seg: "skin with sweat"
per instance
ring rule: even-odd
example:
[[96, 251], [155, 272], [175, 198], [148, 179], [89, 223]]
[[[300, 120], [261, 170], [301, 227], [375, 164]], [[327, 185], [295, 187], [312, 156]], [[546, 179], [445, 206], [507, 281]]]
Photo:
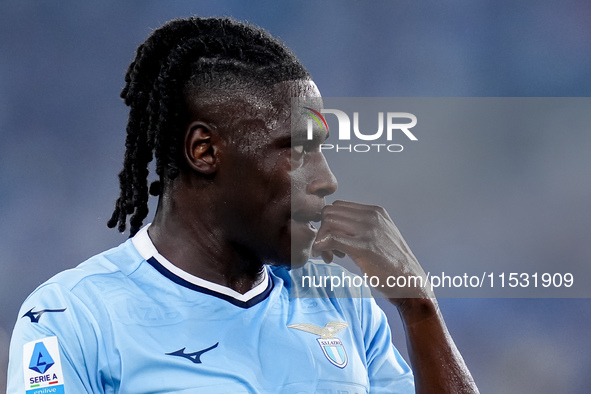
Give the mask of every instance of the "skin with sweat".
[[[389, 275], [425, 275], [424, 271], [384, 208], [340, 200], [326, 206], [324, 198], [337, 190], [337, 182], [320, 150], [320, 145], [328, 136], [327, 131], [317, 128], [311, 141], [305, 138], [305, 127], [295, 127], [292, 134], [291, 97], [308, 97], [319, 112], [322, 105], [321, 96], [315, 84], [310, 79], [277, 83], [271, 91], [255, 93], [249, 91], [212, 93], [208, 99], [195, 100], [189, 92], [186, 98], [189, 114], [183, 147], [185, 162], [178, 177], [165, 184], [149, 234], [159, 252], [178, 267], [193, 275], [244, 293], [259, 283], [263, 264], [298, 266], [305, 263], [311, 254], [330, 262], [335, 254], [339, 256], [348, 255], [366, 274], [378, 276], [384, 282]], [[398, 309], [406, 330], [409, 355], [414, 372], [417, 393], [474, 393], [478, 390], [448, 331], [433, 294], [427, 286], [384, 294]], [[319, 221], [322, 225], [317, 229], [311, 223]]]

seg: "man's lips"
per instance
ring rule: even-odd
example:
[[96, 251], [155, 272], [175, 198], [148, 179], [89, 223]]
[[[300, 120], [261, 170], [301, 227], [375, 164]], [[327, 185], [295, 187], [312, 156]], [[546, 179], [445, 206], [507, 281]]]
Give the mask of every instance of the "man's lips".
[[312, 229], [316, 232], [316, 228], [313, 224], [313, 222], [320, 222], [322, 217], [320, 210], [296, 210], [292, 215], [292, 220], [297, 223], [306, 224]]
[[320, 222], [322, 218], [322, 216], [320, 210], [316, 211], [297, 211], [292, 214], [292, 219], [297, 222]]

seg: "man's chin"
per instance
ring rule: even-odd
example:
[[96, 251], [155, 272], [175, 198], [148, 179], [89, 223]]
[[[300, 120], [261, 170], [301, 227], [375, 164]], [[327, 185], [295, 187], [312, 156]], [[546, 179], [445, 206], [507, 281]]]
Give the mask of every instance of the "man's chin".
[[302, 262], [301, 261], [293, 262], [274, 262], [270, 264], [271, 266], [284, 268], [288, 270], [300, 268], [306, 264], [307, 260]]
[[308, 261], [310, 257], [311, 253], [311, 248], [307, 249], [301, 249], [298, 251], [293, 251], [292, 249], [291, 257], [285, 256], [281, 257], [277, 257], [271, 260], [268, 260], [264, 263], [275, 267], [283, 267], [287, 269], [294, 269], [299, 268], [305, 265]]
[[310, 247], [306, 249], [296, 251], [292, 251], [291, 258], [291, 268], [296, 269], [294, 268], [299, 268], [306, 264], [310, 257], [311, 251]]

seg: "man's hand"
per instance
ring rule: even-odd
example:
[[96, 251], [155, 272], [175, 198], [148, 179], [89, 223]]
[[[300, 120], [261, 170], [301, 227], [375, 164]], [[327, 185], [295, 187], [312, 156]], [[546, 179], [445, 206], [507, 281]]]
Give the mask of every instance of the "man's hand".
[[333, 260], [333, 254], [343, 258], [346, 253], [368, 276], [377, 276], [380, 280], [380, 284], [385, 285], [389, 276], [397, 277], [404, 276], [408, 285], [411, 278], [422, 277], [422, 282], [418, 286], [394, 287], [383, 286], [378, 287], [398, 309], [406, 329], [408, 350], [415, 377], [416, 393], [478, 393], [478, 390], [468, 370], [447, 329], [436, 300], [421, 266], [386, 211], [382, 207], [365, 205], [346, 201], [336, 201], [331, 205], [325, 206], [322, 212], [322, 222], [312, 249], [313, 256], [321, 256], [327, 264]]
[[[345, 201], [336, 201], [331, 205], [326, 205], [322, 211], [322, 221], [311, 252], [316, 256], [320, 255], [327, 263], [332, 261], [334, 254], [342, 258], [346, 253], [358, 265], [364, 274], [379, 277], [381, 286], [377, 288], [386, 295], [395, 305], [400, 306], [410, 298], [419, 298], [428, 299], [434, 297], [424, 271], [397, 228], [384, 208]], [[404, 276], [406, 280], [398, 280], [397, 284], [406, 283], [404, 287], [387, 286], [389, 276], [396, 278]]]

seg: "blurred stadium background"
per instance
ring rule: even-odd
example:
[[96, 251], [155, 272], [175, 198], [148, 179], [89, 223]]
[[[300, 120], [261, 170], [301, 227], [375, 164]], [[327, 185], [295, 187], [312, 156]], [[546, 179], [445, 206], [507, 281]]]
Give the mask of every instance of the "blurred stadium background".
[[[330, 97], [539, 97], [588, 96], [591, 92], [591, 4], [586, 1], [455, 1], [451, 2], [329, 1], [140, 1], [91, 3], [36, 1], [2, 1], [0, 14], [0, 387], [5, 387], [9, 340], [20, 304], [33, 289], [54, 274], [126, 239], [105, 226], [118, 191], [117, 175], [123, 158], [126, 108], [118, 97], [125, 71], [137, 46], [152, 30], [171, 18], [196, 14], [204, 16], [225, 15], [256, 23], [283, 39], [309, 69], [323, 94]], [[591, 183], [590, 132], [571, 134], [566, 119], [559, 140], [537, 140], [535, 130], [503, 137], [519, 143], [518, 160], [507, 164], [500, 144], [484, 160], [464, 154], [460, 163], [445, 159], [437, 170], [447, 177], [433, 186], [424, 168], [398, 174], [394, 169], [388, 172], [390, 181], [401, 184], [397, 195], [384, 203], [420, 260], [444, 266], [491, 258], [495, 246], [527, 268], [554, 267], [558, 270], [564, 260], [590, 266]], [[441, 299], [440, 303], [452, 334], [483, 393], [587, 393], [591, 383], [588, 371], [591, 360], [591, 299]], [[340, 170], [338, 164], [332, 164], [342, 186], [335, 198], [352, 199], [356, 192], [355, 179], [362, 175]], [[404, 350], [404, 336], [395, 309], [383, 303], [392, 323], [397, 346]], [[490, 134], [474, 134], [463, 150], [492, 143]], [[495, 214], [500, 207], [517, 207], [510, 215], [518, 221], [507, 223]], [[507, 226], [522, 225], [512, 243], [506, 238]], [[557, 152], [561, 168], [548, 164], [547, 152]], [[466, 180], [479, 178], [481, 190], [468, 189]], [[497, 185], [513, 185], [515, 189], [495, 195]]]

